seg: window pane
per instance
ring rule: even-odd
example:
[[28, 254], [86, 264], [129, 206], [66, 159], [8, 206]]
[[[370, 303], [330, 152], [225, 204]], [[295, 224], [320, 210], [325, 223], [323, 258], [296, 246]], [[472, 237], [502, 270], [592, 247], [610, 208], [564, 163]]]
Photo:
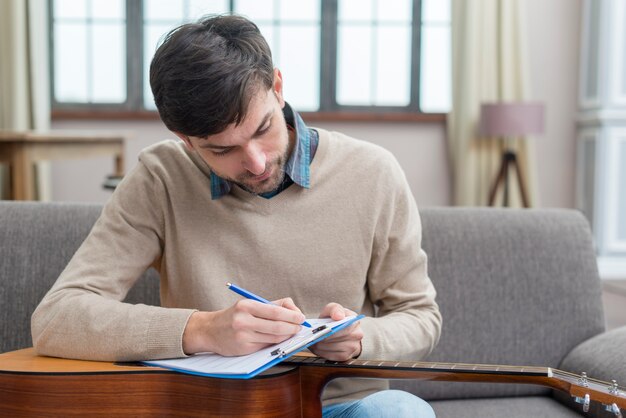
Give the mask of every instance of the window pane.
[[97, 102], [122, 103], [126, 101], [126, 56], [125, 33], [125, 25], [121, 23], [117, 24], [94, 24], [92, 28], [92, 84], [91, 101]]
[[87, 65], [88, 61], [87, 56], [87, 28], [86, 24], [74, 23], [56, 23], [54, 30], [55, 37], [54, 60], [54, 95], [57, 101], [62, 102], [88, 102], [88, 81], [87, 77], [88, 71]]
[[144, 0], [143, 6], [144, 8], [144, 19], [150, 21], [161, 20], [172, 21], [170, 20], [178, 21], [182, 21], [184, 17], [184, 9], [183, 0]]
[[411, 41], [411, 29], [409, 25], [404, 27], [379, 27], [377, 36], [376, 79], [376, 94], [374, 104], [380, 106], [408, 106], [410, 101]]
[[275, 65], [280, 68], [283, 75], [285, 99], [299, 111], [314, 111], [319, 109], [319, 92], [320, 88], [319, 79], [320, 35], [319, 26], [285, 26], [280, 29], [280, 53], [275, 59]]
[[348, 21], [361, 21], [370, 22], [373, 18], [373, 0], [338, 0], [338, 20], [343, 22]]
[[124, 20], [126, 15], [125, 6], [124, 0], [91, 0], [91, 16], [97, 19], [109, 19]]
[[180, 23], [175, 23], [171, 24], [144, 24], [144, 51], [146, 56], [151, 59], [154, 53], [167, 33]]
[[412, 21], [412, 0], [378, 0], [376, 8], [377, 12], [376, 17], [381, 21], [410, 22]]
[[[617, 213], [626, 213], [626, 183], [622, 180], [626, 179], [626, 147], [623, 142], [622, 143], [619, 147], [619, 160], [620, 162], [616, 179], [620, 179], [618, 180], [615, 188], [618, 196], [617, 209]], [[619, 218], [616, 236], [620, 241], [626, 241], [626, 218], [620, 216]], [[619, 140], [623, 141], [623, 136]]]
[[279, 13], [279, 18], [282, 20], [290, 20], [314, 22], [320, 22], [321, 7], [320, 0], [283, 0], [280, 2]]
[[275, 0], [235, 0], [234, 11], [245, 16], [256, 23], [259, 23], [256, 21], [272, 21], [274, 18], [275, 4]]
[[411, 64], [412, 14], [413, 0], [370, 0], [365, 2], [357, 0], [339, 0], [339, 18], [337, 52], [337, 104], [342, 105], [369, 106], [388, 106], [405, 107], [411, 105]]
[[58, 0], [54, 2], [54, 89], [54, 98], [59, 103], [122, 103], [126, 101], [126, 46], [125, 25], [126, 13], [124, 0], [88, 0], [84, 1]]
[[156, 109], [149, 81], [149, 69], [152, 58], [161, 40], [176, 24], [144, 24], [144, 66], [143, 70], [144, 74], [144, 106], [148, 109]]
[[451, 58], [450, 27], [422, 27], [422, 34], [421, 67], [420, 96], [421, 110], [427, 112], [448, 112], [451, 107]]
[[191, 21], [195, 21], [204, 16], [208, 14], [221, 14], [229, 12], [229, 0], [190, 0], [188, 14], [187, 19]]
[[422, 0], [422, 22], [450, 22], [451, 18], [451, 9], [450, 0]]
[[87, 0], [54, 0], [53, 11], [55, 18], [60, 19], [72, 18], [85, 19], [87, 16]]
[[370, 105], [372, 100], [371, 84], [372, 34], [372, 29], [368, 26], [364, 27], [343, 25], [338, 28], [337, 77], [337, 102], [342, 105]]

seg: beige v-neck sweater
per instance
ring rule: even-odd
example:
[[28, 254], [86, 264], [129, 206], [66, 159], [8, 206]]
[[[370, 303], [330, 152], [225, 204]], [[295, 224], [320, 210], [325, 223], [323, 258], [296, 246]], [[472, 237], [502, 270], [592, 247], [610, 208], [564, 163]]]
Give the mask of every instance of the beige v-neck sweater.
[[[419, 360], [430, 352], [439, 338], [441, 319], [435, 299], [435, 290], [427, 274], [427, 258], [420, 245], [421, 227], [417, 208], [401, 168], [389, 152], [375, 145], [321, 129], [319, 146], [311, 167], [311, 189], [293, 185], [272, 199], [259, 198], [235, 186], [230, 194], [218, 200], [211, 200], [209, 168], [197, 155], [188, 151], [181, 142], [164, 141], [142, 151], [137, 167], [120, 183], [86, 240], [31, 317], [34, 346], [39, 354], [80, 359], [107, 360], [142, 360], [184, 356], [181, 335], [193, 310], [217, 310], [230, 306], [240, 298], [224, 286], [232, 281], [271, 300], [290, 296], [308, 317], [316, 317], [327, 303], [336, 302], [368, 317], [361, 321], [364, 334], [361, 359]], [[139, 276], [152, 264], [161, 273], [161, 307], [120, 303]], [[385, 387], [386, 382], [371, 380], [351, 381], [333, 381], [323, 396], [332, 403], [351, 398], [357, 398]]]

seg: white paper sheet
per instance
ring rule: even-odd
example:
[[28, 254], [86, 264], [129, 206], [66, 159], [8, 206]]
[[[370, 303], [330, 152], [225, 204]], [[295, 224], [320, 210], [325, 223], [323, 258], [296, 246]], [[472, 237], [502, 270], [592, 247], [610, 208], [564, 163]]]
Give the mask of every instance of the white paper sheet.
[[292, 337], [278, 344], [271, 346], [248, 355], [228, 357], [213, 353], [202, 353], [184, 358], [163, 360], [147, 361], [146, 364], [199, 374], [206, 375], [249, 375], [263, 366], [276, 360], [279, 356], [271, 354], [276, 350], [282, 348], [287, 348], [293, 344], [298, 344], [308, 339], [313, 340], [311, 332], [323, 324], [332, 329], [356, 317], [352, 316], [339, 321], [333, 321], [329, 318], [319, 319], [305, 319], [310, 324], [312, 328], [302, 327], [301, 331], [296, 334]]

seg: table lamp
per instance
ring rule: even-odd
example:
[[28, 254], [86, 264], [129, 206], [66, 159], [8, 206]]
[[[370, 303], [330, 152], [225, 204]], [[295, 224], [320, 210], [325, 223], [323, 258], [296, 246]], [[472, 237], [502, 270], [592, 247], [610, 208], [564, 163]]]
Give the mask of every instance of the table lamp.
[[542, 134], [544, 129], [544, 103], [518, 102], [498, 102], [496, 103], [482, 103], [481, 108], [480, 133], [484, 136], [497, 137], [506, 143], [501, 158], [501, 162], [498, 175], [491, 189], [489, 197], [489, 205], [493, 207], [498, 189], [503, 185], [503, 200], [504, 206], [509, 206], [509, 172], [511, 168], [515, 169], [522, 201], [524, 207], [529, 207], [528, 197], [521, 168], [517, 160], [517, 156], [511, 145], [511, 140], [517, 137], [533, 134]]

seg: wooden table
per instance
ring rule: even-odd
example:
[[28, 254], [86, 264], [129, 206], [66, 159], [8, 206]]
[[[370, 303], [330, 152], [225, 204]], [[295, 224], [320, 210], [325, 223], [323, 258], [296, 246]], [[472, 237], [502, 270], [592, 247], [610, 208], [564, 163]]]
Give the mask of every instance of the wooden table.
[[11, 181], [10, 200], [33, 200], [37, 199], [36, 192], [34, 170], [34, 164], [38, 162], [59, 159], [79, 159], [107, 155], [114, 157], [116, 176], [124, 176], [124, 136], [119, 134], [111, 134], [96, 132], [58, 132], [52, 131], [44, 133], [0, 131], [0, 163], [8, 164]]

